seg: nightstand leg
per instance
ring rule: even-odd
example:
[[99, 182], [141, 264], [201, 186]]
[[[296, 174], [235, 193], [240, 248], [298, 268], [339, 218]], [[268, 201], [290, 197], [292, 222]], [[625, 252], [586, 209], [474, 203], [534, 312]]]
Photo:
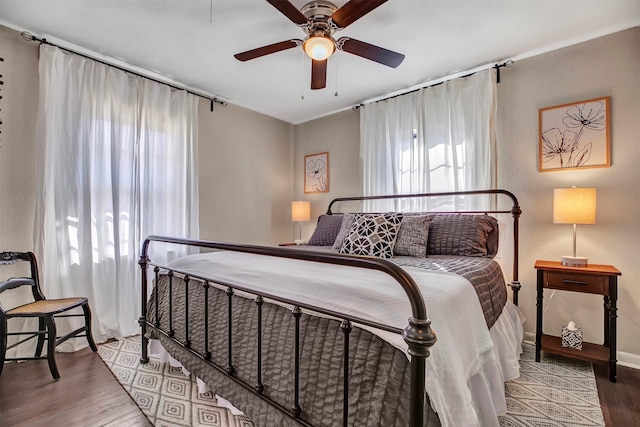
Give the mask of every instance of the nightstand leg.
[[536, 306], [537, 310], [536, 319], [536, 332], [535, 355], [535, 361], [540, 363], [541, 343], [542, 336], [543, 314], [543, 292], [544, 272], [541, 270], [537, 270], [537, 293]]
[[610, 320], [611, 316], [611, 301], [608, 295], [603, 296], [604, 302], [604, 346], [609, 348], [610, 344], [611, 324]]
[[611, 276], [609, 283], [609, 334], [610, 332], [609, 338], [610, 356], [609, 360], [610, 378], [611, 383], [617, 381], [617, 276]]

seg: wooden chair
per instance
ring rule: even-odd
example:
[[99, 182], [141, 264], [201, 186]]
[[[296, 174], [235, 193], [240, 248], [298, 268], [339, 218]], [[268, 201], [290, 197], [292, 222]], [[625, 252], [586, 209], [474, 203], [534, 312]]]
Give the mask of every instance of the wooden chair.
[[[59, 372], [55, 360], [55, 347], [71, 338], [86, 337], [90, 347], [94, 352], [98, 351], [91, 334], [91, 313], [87, 297], [76, 297], [57, 299], [46, 299], [40, 288], [38, 270], [35, 255], [31, 252], [0, 252], [0, 265], [12, 264], [18, 262], [25, 261], [30, 263], [31, 276], [14, 278], [0, 282], [0, 294], [4, 291], [30, 285], [34, 301], [8, 310], [0, 304], [0, 376], [5, 361], [32, 360], [47, 359], [52, 376], [56, 380], [60, 378]], [[54, 318], [61, 317], [77, 317], [84, 316], [86, 325], [58, 338]], [[39, 327], [38, 331], [14, 332], [8, 332], [7, 320], [12, 318], [38, 318]], [[38, 338], [34, 357], [24, 357], [6, 358], [7, 350], [34, 338]], [[8, 337], [13, 335], [27, 335], [29, 336], [7, 347]], [[84, 314], [61, 314], [78, 307], [82, 307]], [[46, 340], [47, 346], [47, 353], [45, 357], [41, 355]]]

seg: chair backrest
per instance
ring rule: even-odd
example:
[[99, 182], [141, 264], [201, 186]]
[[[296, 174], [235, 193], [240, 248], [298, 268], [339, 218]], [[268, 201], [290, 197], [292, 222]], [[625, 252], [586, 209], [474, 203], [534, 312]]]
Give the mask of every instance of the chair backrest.
[[[5, 265], [14, 264], [18, 262], [29, 262], [31, 274], [30, 277], [23, 277], [11, 278], [0, 282], [0, 293], [23, 286], [30, 286], [33, 294], [34, 300], [40, 300], [45, 299], [40, 288], [37, 262], [35, 256], [32, 252], [0, 252], [0, 265]], [[0, 312], [6, 312], [5, 308], [0, 303]]]

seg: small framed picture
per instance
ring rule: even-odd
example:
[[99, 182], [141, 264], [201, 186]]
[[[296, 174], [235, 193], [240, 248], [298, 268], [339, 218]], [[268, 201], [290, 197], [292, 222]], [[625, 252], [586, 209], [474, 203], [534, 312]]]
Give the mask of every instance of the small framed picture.
[[305, 156], [304, 173], [304, 193], [329, 192], [329, 152], [324, 152]]
[[587, 168], [610, 167], [610, 97], [605, 97], [539, 109], [539, 172]]

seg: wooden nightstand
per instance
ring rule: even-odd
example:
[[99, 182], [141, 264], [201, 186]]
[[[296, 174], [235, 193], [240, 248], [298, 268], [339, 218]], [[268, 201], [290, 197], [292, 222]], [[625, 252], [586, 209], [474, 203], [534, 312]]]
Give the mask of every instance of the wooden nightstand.
[[[577, 267], [565, 266], [560, 262], [538, 260], [535, 264], [537, 271], [537, 307], [536, 330], [536, 349], [535, 360], [539, 363], [541, 350], [551, 353], [599, 364], [609, 364], [610, 381], [616, 382], [617, 374], [616, 368], [617, 304], [617, 278], [622, 273], [613, 266], [592, 264], [585, 267]], [[543, 320], [543, 292], [545, 288], [584, 293], [604, 295], [604, 344], [600, 345], [591, 343], [583, 342], [582, 350], [562, 347], [561, 338], [543, 334], [542, 330]]]

